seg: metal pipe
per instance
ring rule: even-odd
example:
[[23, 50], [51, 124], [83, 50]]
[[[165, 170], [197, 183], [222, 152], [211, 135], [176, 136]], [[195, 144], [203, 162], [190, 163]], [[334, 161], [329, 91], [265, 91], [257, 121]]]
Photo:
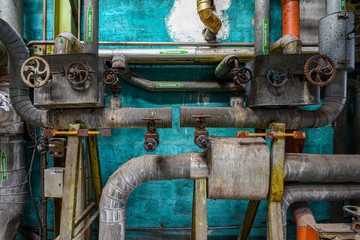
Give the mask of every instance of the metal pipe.
[[[234, 42], [178, 42], [138, 42], [116, 41], [100, 41], [99, 44], [101, 46], [138, 46], [161, 47], [176, 47], [174, 46], [183, 47], [254, 47], [254, 43]], [[31, 47], [35, 45], [54, 45], [55, 42], [50, 40], [48, 41], [36, 40], [32, 40], [27, 43], [27, 47]], [[317, 47], [319, 43], [315, 42], [307, 42], [302, 44], [303, 46], [310, 47]], [[80, 42], [83, 43], [83, 41]]]
[[223, 60], [227, 55], [234, 55], [238, 57], [240, 61], [246, 61], [252, 58], [254, 54], [253, 49], [249, 48], [187, 48], [183, 49], [99, 49], [99, 56], [106, 60], [111, 60], [114, 56], [119, 55], [124, 55], [126, 58], [129, 64], [143, 64], [147, 65], [156, 64], [169, 64], [181, 65], [188, 64], [202, 64], [204, 65], [217, 64]]
[[269, 39], [270, 33], [269, 35], [270, 17], [270, 0], [255, 0], [255, 39], [254, 43], [255, 51], [255, 56], [261, 55], [265, 55], [269, 53]]
[[216, 35], [217, 33], [220, 29], [222, 25], [222, 23], [220, 19], [214, 14], [213, 9], [213, 1], [211, 0], [197, 0], [197, 11], [199, 15], [200, 19], [206, 27], [205, 31], [204, 32], [204, 36], [206, 41], [212, 41], [216, 39]]
[[131, 72], [130, 71], [125, 56], [121, 55], [116, 55], [113, 59], [113, 67], [116, 62], [121, 66], [123, 66], [121, 77], [125, 80], [137, 86], [149, 91], [230, 91], [230, 89], [234, 84], [230, 82], [215, 82], [217, 81], [209, 82], [204, 82], [182, 81], [176, 81], [178, 82], [170, 81], [151, 81]]
[[360, 133], [359, 135], [360, 127], [360, 84], [359, 80], [351, 79], [350, 78], [349, 84], [349, 88], [353, 89], [354, 99], [353, 103], [354, 113], [353, 121], [354, 127], [353, 125], [354, 131], [354, 153], [356, 154], [360, 154]]
[[125, 240], [126, 212], [126, 207], [128, 198], [135, 188], [146, 182], [162, 180], [185, 179], [194, 179], [207, 177], [208, 172], [205, 155], [206, 154], [192, 152], [178, 155], [147, 155], [133, 159], [120, 166], [110, 177], [102, 193], [100, 205], [99, 232], [99, 240], [120, 239]]
[[288, 34], [292, 34], [293, 35], [297, 38], [299, 39], [300, 37], [300, 17], [299, 4], [299, 0], [282, 0], [282, 36], [284, 36]]
[[307, 226], [316, 224], [316, 221], [313, 215], [311, 210], [308, 205], [307, 202], [298, 202], [291, 205], [291, 209], [296, 223], [297, 229], [297, 240], [306, 240], [307, 238]]
[[[47, 0], [43, 0], [43, 40], [45, 41], [47, 38]], [[46, 54], [47, 48], [45, 45], [43, 48], [44, 54]]]
[[334, 155], [312, 154], [306, 154], [286, 153], [285, 158], [284, 173], [285, 181], [323, 181], [346, 182], [360, 182], [360, 155]]
[[84, 5], [84, 12], [85, 10], [84, 19], [84, 24], [85, 28], [84, 33], [84, 39], [85, 53], [93, 53], [98, 54], [99, 47], [99, 0], [85, 0]]
[[326, 0], [326, 15], [330, 15], [330, 14], [344, 10], [346, 10], [346, 1], [344, 0]]
[[196, 126], [196, 119], [191, 118], [194, 115], [204, 114], [212, 116], [206, 121], [207, 127], [252, 128], [266, 129], [271, 122], [278, 122], [285, 123], [286, 129], [315, 128], [325, 126], [334, 121], [341, 112], [345, 104], [346, 100], [347, 72], [343, 71], [339, 71], [332, 83], [327, 86], [325, 90], [325, 96], [324, 101], [321, 107], [314, 111], [304, 110], [296, 108], [266, 109], [254, 108], [246, 108], [241, 105], [236, 107], [228, 107], [224, 108], [216, 107], [180, 107], [180, 127], [192, 127]]
[[360, 184], [344, 184], [324, 183], [308, 184], [303, 183], [301, 184], [292, 184], [285, 186], [283, 196], [281, 203], [282, 212], [283, 224], [284, 239], [286, 239], [287, 215], [287, 211], [289, 206], [296, 202], [307, 201], [331, 201], [354, 200], [360, 200]]
[[83, 45], [72, 33], [65, 31], [56, 36], [55, 40], [54, 53], [55, 54], [64, 54], [79, 53], [83, 53], [84, 51], [84, 47]]
[[21, 217], [26, 203], [27, 189], [27, 173], [25, 161], [24, 145], [23, 136], [19, 135], [8, 134], [8, 135], [0, 135], [0, 146], [1, 168], [0, 175], [1, 179], [0, 184], [0, 227], [1, 225], [0, 234], [0, 239], [15, 239], [21, 221]]
[[16, 31], [7, 23], [0, 18], [0, 39], [6, 46], [9, 53], [11, 66], [10, 73], [10, 97], [14, 108], [17, 113], [22, 119], [31, 124], [36, 126], [68, 129], [70, 123], [81, 121], [89, 128], [106, 128], [110, 127], [115, 128], [146, 128], [146, 122], [141, 118], [156, 116], [162, 119], [157, 125], [157, 127], [171, 127], [171, 121], [172, 117], [171, 108], [153, 109], [143, 109], [121, 108], [121, 99], [111, 99], [110, 108], [88, 109], [44, 110], [40, 110], [34, 107], [28, 95], [28, 88], [21, 80], [20, 73], [21, 65], [28, 57], [28, 52], [22, 39]]

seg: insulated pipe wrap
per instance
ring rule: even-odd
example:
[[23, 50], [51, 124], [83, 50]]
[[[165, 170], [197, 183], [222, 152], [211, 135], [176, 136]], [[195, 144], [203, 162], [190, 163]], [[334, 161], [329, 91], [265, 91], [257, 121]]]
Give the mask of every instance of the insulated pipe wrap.
[[26, 201], [27, 190], [26, 167], [25, 163], [24, 144], [22, 135], [14, 135], [10, 136], [2, 135], [0, 138], [0, 157], [1, 161], [0, 182], [0, 239], [14, 239], [17, 233], [18, 228], [20, 225], [22, 215]]
[[20, 72], [22, 63], [28, 58], [28, 51], [21, 37], [8, 23], [1, 19], [0, 20], [0, 41], [2, 41], [7, 49], [9, 54], [10, 64], [10, 82], [9, 87], [12, 104], [15, 110], [20, 117], [25, 121], [33, 125], [44, 126], [43, 120], [47, 111], [36, 109], [32, 104], [30, 99], [28, 95], [28, 88], [21, 80]]
[[[102, 240], [125, 239], [126, 215], [126, 207], [127, 201], [132, 191], [137, 187], [145, 182], [162, 180], [183, 179], [187, 179], [194, 178], [191, 173], [203, 169], [206, 164], [203, 162], [205, 158], [203, 153], [197, 153], [192, 152], [178, 155], [147, 155], [133, 159], [122, 165], [112, 174], [103, 190], [100, 205], [100, 214], [99, 239]], [[203, 175], [198, 177], [207, 177]]]

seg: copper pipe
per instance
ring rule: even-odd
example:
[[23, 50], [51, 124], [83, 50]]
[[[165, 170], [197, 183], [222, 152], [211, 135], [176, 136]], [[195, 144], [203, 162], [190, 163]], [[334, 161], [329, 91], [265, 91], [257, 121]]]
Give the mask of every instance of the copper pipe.
[[304, 240], [308, 239], [307, 236], [307, 226], [316, 224], [316, 220], [315, 220], [311, 210], [308, 205], [307, 202], [298, 202], [291, 205], [291, 209], [297, 226], [297, 240]]
[[[47, 35], [47, 0], [43, 0], [43, 40], [46, 41]], [[43, 54], [46, 55], [47, 48], [45, 43], [45, 45], [43, 47]]]
[[298, 38], [300, 38], [300, 21], [299, 4], [299, 0], [282, 0], [282, 36], [286, 35], [287, 34], [292, 34]]
[[[213, 11], [212, 0], [197, 0], [197, 9], [200, 19], [211, 33], [215, 35], [220, 29], [222, 25], [222, 23], [220, 19], [215, 15]], [[205, 38], [208, 41], [213, 39], [207, 39], [206, 35]]]

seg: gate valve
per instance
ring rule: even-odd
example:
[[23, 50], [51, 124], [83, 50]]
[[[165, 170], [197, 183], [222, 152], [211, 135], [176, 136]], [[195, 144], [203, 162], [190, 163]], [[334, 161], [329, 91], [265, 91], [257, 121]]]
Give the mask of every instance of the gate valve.
[[202, 149], [207, 149], [209, 146], [210, 148], [211, 143], [208, 137], [209, 135], [209, 133], [207, 129], [206, 128], [206, 118], [210, 118], [210, 115], [193, 115], [192, 118], [197, 118], [197, 126], [195, 131], [194, 132], [194, 142], [198, 147]]
[[51, 79], [52, 75], [59, 74], [56, 72], [51, 72], [50, 69], [49, 63], [44, 59], [40, 57], [36, 56], [26, 59], [22, 65], [21, 70], [21, 77], [24, 83], [28, 86], [34, 88], [39, 88], [43, 86]]
[[65, 76], [70, 83], [74, 86], [80, 86], [84, 85], [87, 80], [88, 80], [89, 74], [94, 73], [95, 73], [95, 71], [89, 70], [89, 68], [87, 64], [80, 62], [74, 62], [70, 64], [69, 64], [65, 72]]
[[162, 120], [159, 118], [150, 117], [141, 119], [147, 121], [147, 131], [144, 135], [144, 137], [145, 141], [143, 145], [145, 150], [149, 152], [153, 152], [157, 147], [159, 144], [159, 134], [156, 129], [156, 125], [155, 121], [158, 120]]
[[325, 86], [331, 83], [334, 79], [336, 75], [336, 69], [334, 61], [329, 57], [325, 55], [321, 54], [319, 54], [311, 57], [307, 60], [304, 66], [304, 74], [308, 82], [314, 85], [315, 86]]
[[104, 73], [104, 78], [103, 82], [107, 85], [111, 85], [110, 88], [110, 92], [115, 96], [113, 97], [117, 97], [117, 95], [121, 93], [122, 88], [119, 85], [118, 87], [119, 77], [122, 73], [121, 69], [115, 68], [109, 68], [111, 69], [107, 69]]

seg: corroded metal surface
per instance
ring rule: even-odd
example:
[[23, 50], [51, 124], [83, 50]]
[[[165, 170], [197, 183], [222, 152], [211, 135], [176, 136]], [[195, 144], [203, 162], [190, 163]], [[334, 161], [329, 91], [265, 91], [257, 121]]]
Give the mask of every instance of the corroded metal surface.
[[249, 138], [243, 139], [227, 137], [210, 137], [211, 146], [206, 152], [209, 163], [208, 197], [212, 199], [243, 199], [256, 200], [265, 199], [268, 193], [270, 169], [270, 158], [267, 144], [263, 138]]

